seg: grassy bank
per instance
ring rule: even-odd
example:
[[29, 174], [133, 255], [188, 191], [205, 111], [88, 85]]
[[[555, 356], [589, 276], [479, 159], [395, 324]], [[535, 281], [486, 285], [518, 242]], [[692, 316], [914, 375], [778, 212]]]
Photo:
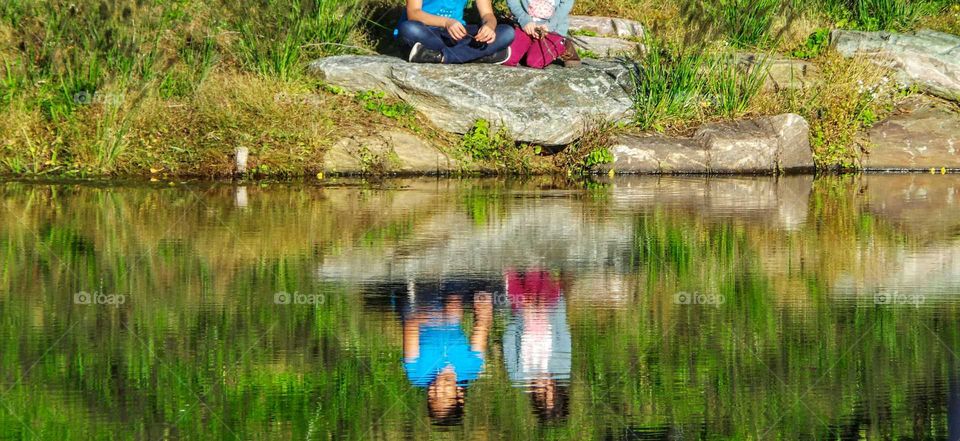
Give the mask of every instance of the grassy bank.
[[[366, 45], [361, 27], [365, 9], [360, 1], [322, 0], [275, 2], [178, 1], [42, 2], [15, 0], [0, 5], [0, 103], [5, 111], [0, 114], [0, 171], [9, 173], [85, 175], [166, 173], [173, 174], [217, 175], [231, 172], [230, 155], [236, 147], [248, 147], [256, 156], [257, 166], [266, 173], [304, 173], [319, 168], [324, 151], [339, 133], [373, 130], [390, 120], [366, 109], [364, 100], [331, 92], [303, 75], [303, 63], [320, 56], [360, 50]], [[367, 112], [367, 118], [346, 118]]]
[[[396, 19], [400, 1], [372, 0], [197, 1], [121, 0], [48, 1], [7, 0], [0, 7], [0, 174], [226, 176], [232, 171], [232, 153], [238, 146], [250, 149], [255, 172], [265, 175], [312, 175], [321, 168], [324, 152], [343, 136], [373, 133], [389, 128], [429, 128], [427, 124], [370, 96], [339, 93], [304, 74], [304, 64], [317, 57], [345, 53], [367, 53], [390, 44], [384, 37]], [[849, 167], [857, 148], [856, 133], [882, 116], [894, 97], [885, 75], [857, 61], [843, 61], [824, 49], [826, 30], [834, 27], [903, 30], [925, 27], [960, 33], [960, 5], [950, 0], [728, 0], [722, 1], [578, 0], [576, 13], [613, 15], [641, 20], [658, 40], [647, 42], [654, 49], [635, 63], [637, 126], [648, 130], [682, 130], [705, 121], [790, 111], [802, 114], [811, 121], [818, 165]], [[781, 53], [813, 60], [831, 80], [799, 95], [763, 92], [759, 70], [741, 72], [728, 62], [737, 50]], [[544, 154], [538, 148], [525, 146], [493, 156], [463, 149], [462, 156], [492, 163], [492, 168], [513, 173], [543, 171], [535, 157]], [[547, 166], [574, 172], [605, 158], [595, 145], [576, 158], [564, 157]], [[470, 147], [470, 138], [459, 143], [446, 141], [445, 149]]]

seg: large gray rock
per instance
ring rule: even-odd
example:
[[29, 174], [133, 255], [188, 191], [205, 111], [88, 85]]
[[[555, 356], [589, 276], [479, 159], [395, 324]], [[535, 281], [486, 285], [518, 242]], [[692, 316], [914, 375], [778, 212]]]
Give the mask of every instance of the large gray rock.
[[621, 136], [611, 149], [615, 161], [602, 167], [603, 172], [612, 170], [616, 173], [759, 173], [813, 168], [814, 164], [809, 142], [809, 125], [801, 116], [792, 114], [741, 121], [707, 124], [698, 129], [692, 138], [673, 138], [655, 134], [627, 135]]
[[398, 130], [387, 130], [375, 135], [365, 136], [351, 136], [341, 139], [324, 154], [324, 169], [327, 173], [338, 174], [413, 174], [422, 175], [451, 173], [459, 169], [458, 162], [426, 141], [412, 134]]
[[832, 44], [839, 53], [845, 57], [866, 56], [878, 63], [896, 70], [900, 81], [908, 85], [918, 84], [931, 93], [947, 99], [960, 101], [960, 37], [948, 34], [926, 30], [919, 31], [913, 34], [900, 34], [885, 32], [867, 32], [834, 30], [831, 36]]
[[517, 141], [548, 145], [565, 145], [577, 140], [584, 128], [597, 120], [616, 121], [628, 117], [632, 106], [624, 81], [626, 69], [622, 67], [586, 65], [580, 68], [539, 70], [477, 64], [455, 66], [414, 64], [389, 56], [337, 56], [318, 60], [311, 64], [310, 71], [329, 83], [351, 90], [381, 90], [412, 105], [436, 126], [449, 132], [466, 133], [479, 118], [507, 128]]
[[960, 169], [960, 116], [957, 106], [921, 96], [915, 96], [900, 104], [892, 116], [868, 130], [870, 145], [869, 152], [861, 157], [861, 164], [867, 170], [896, 170]]
[[569, 29], [575, 33], [589, 33], [601, 36], [608, 36], [639, 39], [644, 37], [644, 30], [642, 25], [638, 22], [631, 20], [619, 18], [586, 16], [569, 16]]

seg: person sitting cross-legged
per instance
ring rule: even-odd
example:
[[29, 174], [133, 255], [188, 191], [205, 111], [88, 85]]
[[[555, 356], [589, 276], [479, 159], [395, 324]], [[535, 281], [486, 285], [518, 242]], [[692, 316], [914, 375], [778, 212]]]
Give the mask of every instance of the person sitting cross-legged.
[[411, 49], [408, 58], [409, 62], [456, 64], [475, 62], [500, 64], [510, 59], [510, 46], [514, 38], [514, 30], [511, 26], [499, 24], [494, 14], [491, 0], [475, 0], [481, 19], [481, 25], [467, 25], [463, 17], [467, 0], [406, 0], [406, 10], [395, 32], [403, 44]]

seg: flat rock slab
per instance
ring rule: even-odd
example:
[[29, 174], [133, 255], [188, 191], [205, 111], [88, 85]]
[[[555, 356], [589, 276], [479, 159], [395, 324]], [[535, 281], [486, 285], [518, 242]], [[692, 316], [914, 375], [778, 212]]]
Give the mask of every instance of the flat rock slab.
[[639, 39], [644, 37], [644, 27], [638, 22], [631, 20], [619, 18], [587, 16], [569, 16], [569, 29], [575, 33], [587, 33], [594, 34], [598, 36], [608, 36], [626, 38], [635, 38]]
[[761, 54], [743, 53], [738, 55], [738, 62], [741, 69], [747, 70], [759, 67], [767, 69], [768, 73], [763, 88], [768, 91], [798, 90], [812, 86], [818, 78], [819, 71], [815, 64], [807, 61], [793, 59], [777, 56], [772, 56]]
[[390, 56], [337, 56], [320, 59], [310, 65], [310, 72], [329, 83], [352, 91], [381, 90], [412, 105], [436, 126], [448, 132], [465, 134], [478, 119], [489, 120], [493, 125], [506, 127], [512, 137], [518, 141], [550, 146], [569, 144], [580, 137], [584, 129], [596, 120], [617, 121], [629, 117], [633, 102], [627, 93], [626, 68], [610, 64], [601, 65], [587, 64], [578, 68], [551, 68], [540, 70], [479, 64], [461, 65], [415, 64]]
[[899, 170], [960, 169], [960, 112], [960, 108], [950, 103], [938, 101], [928, 97], [914, 96], [899, 104], [897, 109], [891, 117], [871, 128], [868, 132], [870, 144], [869, 153], [862, 156], [861, 163], [864, 168], [870, 170]]
[[867, 56], [878, 64], [897, 70], [900, 81], [908, 85], [919, 85], [932, 94], [955, 101], [960, 101], [960, 37], [944, 33], [926, 30], [910, 34], [901, 34], [886, 32], [867, 32], [836, 30], [831, 34], [832, 45], [844, 57]]
[[588, 51], [594, 55], [601, 58], [611, 58], [623, 55], [632, 54], [638, 52], [642, 47], [639, 43], [617, 38], [585, 36], [579, 36], [574, 39], [577, 48]]
[[780, 171], [813, 169], [814, 164], [809, 142], [809, 125], [801, 116], [793, 114], [775, 116], [741, 121], [707, 124], [703, 126], [690, 138], [679, 138], [653, 134], [634, 134], [621, 136], [610, 149], [614, 157], [614, 163], [603, 166], [601, 170], [624, 174], [637, 173], [766, 173]]
[[459, 163], [424, 140], [412, 134], [397, 130], [388, 130], [375, 135], [349, 137], [339, 140], [324, 156], [324, 171], [333, 174], [404, 174], [429, 175], [450, 173], [459, 170]]

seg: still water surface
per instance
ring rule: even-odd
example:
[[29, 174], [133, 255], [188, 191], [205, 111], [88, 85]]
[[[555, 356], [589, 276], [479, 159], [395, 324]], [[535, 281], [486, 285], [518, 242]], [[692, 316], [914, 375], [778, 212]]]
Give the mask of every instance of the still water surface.
[[553, 181], [403, 180], [376, 183], [154, 186], [0, 182], [0, 438], [5, 439], [609, 439], [958, 439], [960, 422], [960, 176], [870, 175], [840, 178], [622, 178], [584, 186]]

